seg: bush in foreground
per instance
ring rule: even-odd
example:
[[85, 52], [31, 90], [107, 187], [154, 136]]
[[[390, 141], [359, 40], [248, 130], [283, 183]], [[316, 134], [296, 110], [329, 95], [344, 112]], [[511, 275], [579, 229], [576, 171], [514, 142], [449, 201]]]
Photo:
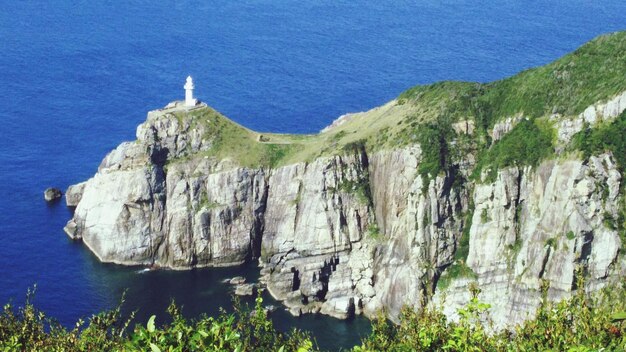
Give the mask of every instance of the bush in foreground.
[[[589, 299], [581, 290], [571, 298], [557, 303], [547, 303], [545, 296], [535, 318], [512, 330], [490, 333], [488, 315], [489, 305], [478, 300], [479, 289], [474, 285], [470, 285], [472, 297], [468, 305], [459, 310], [459, 322], [449, 321], [440, 309], [425, 309], [418, 312], [404, 308], [397, 326], [382, 317], [374, 320], [372, 333], [360, 345], [353, 348], [353, 352], [378, 351], [589, 351], [622, 351], [626, 349], [626, 330], [624, 325], [626, 306], [626, 285], [605, 290]], [[0, 316], [0, 350], [7, 351], [257, 351], [310, 351], [316, 349], [309, 335], [296, 330], [286, 333], [278, 332], [264, 311], [261, 298], [257, 298], [256, 305], [251, 313], [235, 305], [235, 314], [222, 313], [217, 317], [203, 317], [197, 320], [186, 320], [174, 304], [168, 310], [173, 322], [158, 328], [153, 315], [146, 325], [137, 325], [133, 331], [127, 331], [130, 319], [122, 321], [119, 308], [93, 316], [86, 325], [80, 320], [73, 329], [68, 330], [53, 322], [42, 313], [36, 310], [29, 301], [16, 312], [7, 304]]]

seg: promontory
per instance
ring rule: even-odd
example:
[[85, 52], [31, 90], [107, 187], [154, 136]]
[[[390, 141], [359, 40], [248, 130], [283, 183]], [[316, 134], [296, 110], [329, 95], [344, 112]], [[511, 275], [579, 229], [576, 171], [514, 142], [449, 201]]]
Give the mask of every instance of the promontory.
[[[77, 209], [65, 229], [70, 237], [81, 240], [103, 262], [180, 269], [235, 265], [248, 261], [259, 262], [262, 278], [272, 295], [297, 313], [317, 312], [343, 318], [355, 314], [375, 315], [383, 309], [394, 319], [403, 306], [419, 307], [445, 301], [444, 311], [452, 317], [469, 300], [468, 283], [477, 282], [481, 299], [493, 304], [489, 312], [496, 326], [505, 326], [532, 316], [539, 304], [541, 287], [546, 287], [550, 299], [568, 298], [575, 290], [593, 291], [626, 278], [626, 247], [624, 170], [626, 166], [626, 31], [597, 38], [554, 62], [492, 83], [444, 82], [411, 88], [392, 101], [366, 112], [344, 115], [317, 135], [293, 135], [255, 132], [233, 122], [207, 105], [176, 102], [148, 113], [147, 120], [137, 128], [137, 140], [123, 143], [105, 157], [93, 178], [66, 190], [67, 203]], [[585, 287], [577, 287], [577, 274], [585, 276]]]

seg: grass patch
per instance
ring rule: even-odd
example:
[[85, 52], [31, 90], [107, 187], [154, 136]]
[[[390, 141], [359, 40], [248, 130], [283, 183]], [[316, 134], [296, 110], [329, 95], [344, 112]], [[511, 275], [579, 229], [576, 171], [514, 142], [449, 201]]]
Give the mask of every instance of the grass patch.
[[537, 166], [540, 161], [553, 154], [553, 140], [554, 132], [551, 126], [538, 121], [522, 120], [507, 134], [490, 148], [483, 151], [479, 155], [477, 164], [472, 174], [472, 179], [479, 180], [483, 170], [488, 170], [485, 181], [490, 182], [494, 182], [497, 176], [497, 171], [503, 168], [514, 166]]
[[368, 237], [376, 240], [380, 238], [381, 234], [380, 230], [377, 224], [376, 223], [372, 223], [368, 225], [367, 231]]
[[490, 221], [490, 219], [488, 215], [487, 209], [485, 208], [483, 208], [481, 212], [480, 219], [481, 217], [481, 223], [484, 224]]
[[[488, 167], [493, 168], [491, 178], [498, 168], [515, 165], [532, 165], [549, 155], [552, 148], [552, 132], [541, 117], [557, 112], [568, 115], [580, 113], [589, 105], [610, 98], [626, 89], [626, 31], [599, 37], [548, 65], [528, 70], [509, 78], [485, 84], [480, 83], [448, 81], [414, 87], [401, 94], [396, 101], [366, 112], [350, 115], [340, 124], [322, 133], [311, 135], [296, 135], [265, 133], [261, 135], [235, 123], [209, 108], [193, 110], [189, 115], [193, 115], [192, 128], [203, 124], [207, 132], [204, 137], [212, 143], [212, 148], [200, 155], [221, 159], [229, 158], [245, 167], [278, 167], [292, 163], [311, 161], [320, 157], [340, 154], [355, 144], [362, 145], [369, 152], [419, 143], [423, 149], [424, 159], [418, 168], [421, 175], [430, 178], [447, 171], [454, 162], [474, 153], [479, 154], [477, 174]], [[488, 131], [498, 120], [519, 114], [529, 117], [530, 121], [522, 122], [507, 136], [492, 146]], [[457, 136], [451, 126], [460, 121], [467, 121], [473, 124], [474, 134]], [[176, 115], [182, 124], [186, 122], [182, 116]], [[196, 155], [187, 155], [188, 160]], [[594, 141], [590, 147], [597, 147]]]
[[623, 174], [626, 167], [626, 111], [623, 111], [616, 119], [609, 123], [605, 123], [595, 128], [587, 128], [573, 136], [571, 143], [572, 148], [583, 152], [585, 159], [605, 152], [611, 152], [616, 161], [620, 173]]
[[437, 289], [444, 290], [449, 287], [450, 283], [455, 280], [460, 278], [464, 278], [477, 279], [477, 276], [470, 267], [469, 267], [463, 262], [455, 262], [447, 268], [442, 274], [437, 282]]
[[338, 185], [339, 190], [346, 193], [354, 195], [359, 202], [366, 205], [371, 205], [371, 194], [369, 182], [368, 178], [361, 175], [355, 180], [351, 180], [345, 179]]
[[517, 254], [521, 250], [522, 244], [522, 240], [518, 238], [517, 238], [513, 244], [509, 245], [508, 244], [508, 248], [512, 253]]
[[454, 138], [454, 130], [451, 128], [450, 117], [443, 117], [434, 122], [422, 125], [416, 130], [417, 138], [422, 151], [422, 157], [418, 167], [418, 171], [425, 181], [426, 186], [429, 180], [446, 171], [451, 162], [449, 162], [450, 150], [449, 141]]
[[470, 235], [470, 231], [472, 224], [474, 209], [474, 203], [470, 203], [468, 211], [465, 215], [465, 219], [463, 225], [463, 230], [457, 247], [454, 256], [454, 260], [457, 262], [466, 262], [469, 252]]

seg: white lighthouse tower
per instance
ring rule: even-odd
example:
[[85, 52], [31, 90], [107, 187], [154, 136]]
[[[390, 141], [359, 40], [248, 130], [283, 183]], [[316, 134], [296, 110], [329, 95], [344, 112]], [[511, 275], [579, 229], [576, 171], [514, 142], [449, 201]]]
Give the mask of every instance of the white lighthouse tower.
[[197, 100], [193, 96], [193, 91], [195, 87], [191, 76], [187, 76], [186, 82], [184, 86], [185, 92], [185, 106], [189, 107], [193, 107], [197, 104]]

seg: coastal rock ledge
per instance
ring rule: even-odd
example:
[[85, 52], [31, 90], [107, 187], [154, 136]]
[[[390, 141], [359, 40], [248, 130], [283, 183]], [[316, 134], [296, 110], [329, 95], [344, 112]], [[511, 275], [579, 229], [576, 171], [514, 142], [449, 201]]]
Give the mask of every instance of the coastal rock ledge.
[[[261, 282], [294, 313], [322, 313], [345, 319], [356, 314], [376, 315], [382, 308], [394, 319], [403, 306], [416, 307], [445, 300], [445, 311], [454, 319], [456, 309], [468, 301], [467, 283], [475, 280], [481, 289], [480, 298], [493, 304], [489, 314], [497, 327], [517, 323], [533, 313], [540, 302], [542, 281], [548, 281], [550, 299], [569, 297], [575, 288], [575, 268], [582, 267], [587, 276], [586, 289], [592, 291], [625, 277], [626, 269], [621, 240], [616, 230], [607, 225], [608, 218], [617, 216], [622, 177], [610, 152], [585, 158], [572, 152], [543, 162], [537, 167], [513, 167], [499, 170], [493, 182], [476, 183], [466, 176], [460, 184], [458, 175], [468, 176], [474, 164], [472, 154], [458, 164], [458, 173], [447, 173], [428, 179], [416, 172], [424, 156], [418, 143], [371, 152], [357, 142], [334, 152], [283, 164], [248, 165], [222, 152], [227, 138], [239, 141], [232, 131], [244, 131], [261, 148], [276, 135], [255, 136], [203, 104], [190, 109], [171, 103], [168, 108], [149, 112], [146, 121], [137, 128], [137, 141], [122, 143], [105, 157], [93, 178], [68, 190], [68, 205], [76, 205], [74, 216], [65, 228], [70, 237], [81, 240], [103, 262], [180, 269], [235, 265], [254, 260], [260, 262]], [[453, 277], [446, 269], [455, 263], [455, 255], [463, 245], [468, 249], [465, 265], [473, 274]], [[626, 92], [603, 104], [614, 109], [604, 115], [597, 109], [596, 120], [612, 119], [626, 108]], [[560, 135], [571, 135], [581, 117], [555, 118]], [[401, 112], [408, 107], [394, 101], [370, 113], [383, 115]], [[462, 244], [463, 233], [469, 234], [468, 244]], [[507, 130], [496, 127], [499, 139]], [[281, 141], [270, 148], [284, 147]]]

